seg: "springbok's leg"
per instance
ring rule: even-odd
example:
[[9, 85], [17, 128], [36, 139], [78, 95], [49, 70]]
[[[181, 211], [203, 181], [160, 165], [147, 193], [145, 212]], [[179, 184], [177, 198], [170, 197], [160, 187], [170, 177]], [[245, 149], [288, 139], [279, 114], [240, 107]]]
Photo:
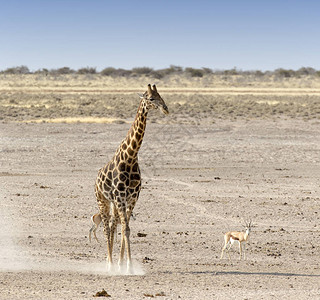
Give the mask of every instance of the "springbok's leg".
[[222, 249], [220, 259], [223, 259], [224, 251], [226, 247], [226, 245], [224, 245]]
[[222, 249], [220, 259], [222, 259], [224, 255], [224, 251], [225, 251], [227, 247], [230, 242], [230, 239], [228, 235], [226, 233], [224, 236], [224, 245]]
[[240, 253], [239, 260], [241, 260], [242, 252], [242, 245], [239, 240], [239, 251]]
[[229, 259], [231, 262], [231, 257], [229, 251], [232, 245], [233, 244], [231, 240], [227, 241], [225, 241], [225, 244], [222, 250], [220, 259], [222, 259], [224, 254], [225, 249], [226, 251]]
[[231, 248], [233, 244], [232, 240], [231, 242], [230, 240], [229, 247], [225, 250], [227, 250], [228, 257], [231, 262], [231, 257], [229, 251]]
[[[222, 249], [220, 259], [223, 259], [224, 253], [224, 252], [226, 249], [229, 243], [229, 240], [228, 242], [226, 241], [225, 240], [225, 244]], [[229, 256], [229, 253], [228, 254]]]
[[231, 248], [234, 242], [235, 241], [231, 238], [230, 237], [229, 247], [227, 249], [227, 253], [230, 261], [231, 261], [231, 257], [229, 251]]

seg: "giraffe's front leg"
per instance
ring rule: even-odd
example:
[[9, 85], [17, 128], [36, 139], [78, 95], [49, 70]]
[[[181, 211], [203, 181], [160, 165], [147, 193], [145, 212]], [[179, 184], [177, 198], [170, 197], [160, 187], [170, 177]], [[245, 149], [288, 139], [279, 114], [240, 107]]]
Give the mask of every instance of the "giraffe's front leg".
[[119, 270], [121, 273], [124, 272], [125, 268], [124, 259], [125, 243], [124, 237], [122, 232], [123, 232], [121, 227], [121, 239], [120, 254], [118, 263], [119, 269]]
[[126, 248], [127, 250], [127, 273], [132, 274], [133, 272], [132, 262], [131, 258], [130, 239], [130, 233], [129, 220], [127, 216], [125, 204], [124, 206], [123, 204], [119, 210], [119, 215], [121, 222], [121, 244], [120, 248], [119, 267], [120, 271], [123, 271], [124, 267], [124, 254]]
[[114, 237], [116, 230], [117, 225], [119, 221], [119, 217], [116, 209], [114, 203], [111, 203], [111, 216], [109, 224], [110, 228], [110, 240], [111, 252], [113, 251]]
[[[112, 252], [114, 241], [114, 237], [116, 230], [117, 225], [118, 223], [118, 219], [116, 218], [111, 218], [110, 227], [110, 244], [111, 252]], [[114, 268], [113, 264], [112, 267], [113, 268]]]
[[119, 265], [120, 267], [124, 267], [123, 261], [124, 255], [124, 251], [126, 247], [127, 251], [127, 272], [128, 274], [132, 274], [133, 273], [133, 269], [131, 256], [130, 237], [130, 230], [129, 223], [128, 221], [126, 222], [121, 224], [122, 228], [122, 234], [121, 249], [121, 253], [119, 261]]

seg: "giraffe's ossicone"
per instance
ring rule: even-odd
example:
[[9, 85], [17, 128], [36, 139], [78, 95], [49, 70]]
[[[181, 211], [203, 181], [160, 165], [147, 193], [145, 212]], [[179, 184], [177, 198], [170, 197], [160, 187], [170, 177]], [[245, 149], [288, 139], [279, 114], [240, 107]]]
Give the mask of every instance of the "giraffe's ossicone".
[[108, 269], [112, 268], [112, 253], [115, 230], [118, 223], [121, 223], [121, 241], [119, 263], [119, 268], [123, 267], [124, 252], [127, 248], [127, 269], [128, 273], [132, 273], [132, 266], [130, 244], [129, 238], [130, 234], [129, 222], [132, 211], [138, 199], [141, 188], [141, 176], [138, 161], [138, 152], [141, 146], [145, 131], [148, 111], [152, 109], [160, 108], [166, 114], [170, 113], [164, 101], [159, 94], [155, 85], [151, 87], [150, 83], [146, 92], [142, 95], [138, 110], [134, 121], [126, 136], [116, 151], [111, 161], [99, 170], [95, 185], [95, 194], [97, 200], [107, 242], [107, 253]]

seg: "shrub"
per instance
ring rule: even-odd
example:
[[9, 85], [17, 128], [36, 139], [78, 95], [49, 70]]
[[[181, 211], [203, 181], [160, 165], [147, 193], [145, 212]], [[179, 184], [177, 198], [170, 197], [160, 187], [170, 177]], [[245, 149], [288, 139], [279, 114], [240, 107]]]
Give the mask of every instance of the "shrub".
[[116, 70], [116, 76], [128, 76], [132, 74], [132, 71], [130, 70], [122, 69], [120, 68]]
[[179, 66], [174, 65], [170, 65], [170, 68], [164, 70], [166, 70], [170, 73], [181, 73], [183, 72], [183, 68]]
[[117, 69], [112, 67], [108, 67], [104, 69], [100, 72], [101, 75], [106, 76], [129, 76], [132, 72], [133, 71], [122, 69]]
[[236, 68], [236, 67], [233, 68], [228, 70], [224, 70], [224, 74], [227, 75], [238, 75], [239, 73], [239, 72]]
[[254, 73], [255, 76], [260, 77], [264, 76], [265, 73], [259, 70], [256, 70]]
[[150, 73], [148, 74], [157, 79], [161, 79], [162, 78], [166, 75], [165, 72], [164, 72], [161, 70], [154, 70]]
[[26, 66], [22, 65], [23, 66], [11, 67], [13, 68], [8, 68], [2, 73], [9, 74], [30, 74], [29, 68]]
[[149, 74], [158, 79], [160, 79], [164, 77], [173, 74], [181, 74], [183, 72], [183, 68], [179, 66], [176, 66], [172, 65], [168, 68], [161, 69], [155, 70], [154, 70]]
[[60, 75], [71, 74], [72, 74], [76, 72], [74, 70], [69, 68], [70, 67], [61, 67], [63, 68], [58, 68], [56, 71], [56, 73]]
[[104, 69], [100, 72], [101, 75], [106, 76], [116, 75], [116, 69], [112, 67], [108, 67]]
[[203, 67], [202, 69], [205, 75], [206, 74], [213, 74], [213, 72], [211, 68], [209, 68]]
[[291, 70], [292, 69], [286, 70], [288, 69], [279, 68], [274, 71], [274, 73], [276, 76], [288, 78], [293, 76], [295, 75], [295, 71]]
[[190, 74], [192, 78], [193, 77], [203, 77], [204, 73], [203, 69], [197, 69], [189, 67], [188, 66], [185, 70], [185, 72]]
[[133, 68], [132, 71], [133, 74], [142, 75], [146, 75], [150, 74], [153, 70], [152, 68], [146, 67], [135, 67], [137, 68]]
[[85, 68], [81, 68], [77, 70], [77, 74], [96, 74], [97, 72], [96, 73], [96, 68], [91, 67], [87, 67]]
[[297, 75], [314, 75], [316, 71], [314, 71], [316, 70], [310, 67], [303, 67], [299, 69], [296, 72]]
[[47, 75], [49, 72], [49, 70], [45, 68], [41, 68], [43, 69], [39, 69], [34, 72], [34, 74], [43, 74]]

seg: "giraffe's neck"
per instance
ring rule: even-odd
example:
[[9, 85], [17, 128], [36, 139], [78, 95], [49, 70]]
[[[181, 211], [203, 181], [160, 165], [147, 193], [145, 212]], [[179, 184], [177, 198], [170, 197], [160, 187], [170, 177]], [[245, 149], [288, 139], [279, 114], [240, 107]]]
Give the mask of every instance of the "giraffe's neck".
[[141, 99], [139, 107], [135, 119], [130, 129], [129, 129], [126, 137], [121, 144], [119, 148], [120, 153], [122, 153], [121, 158], [129, 162], [129, 163], [135, 161], [137, 158], [139, 149], [140, 149], [143, 139], [146, 126], [147, 116], [148, 112], [143, 99]]

